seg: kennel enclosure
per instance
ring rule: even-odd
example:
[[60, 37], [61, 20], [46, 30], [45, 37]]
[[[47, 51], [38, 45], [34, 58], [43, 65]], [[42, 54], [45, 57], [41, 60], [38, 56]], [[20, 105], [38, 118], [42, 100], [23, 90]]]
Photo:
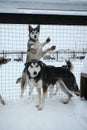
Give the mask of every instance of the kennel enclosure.
[[[75, 75], [79, 86], [80, 88], [80, 80], [81, 68], [83, 64], [84, 59], [87, 54], [87, 17], [85, 16], [64, 15], [56, 15], [36, 14], [26, 14], [4, 13], [0, 13], [0, 49], [0, 57], [2, 58], [9, 59], [11, 60], [7, 63], [0, 66], [0, 93], [7, 99], [15, 99], [19, 98], [20, 94], [20, 83], [18, 86], [16, 83], [16, 79], [21, 76], [24, 66], [26, 56], [27, 44], [28, 36], [29, 34], [28, 29], [28, 25], [30, 24], [35, 27], [38, 24], [40, 24], [40, 42], [42, 42], [48, 38], [46, 37], [51, 37], [51, 41], [47, 47], [52, 45], [56, 45], [56, 50], [53, 52], [48, 54], [44, 57], [42, 59], [44, 62], [51, 65], [60, 66], [64, 65], [66, 59], [70, 59], [73, 64], [74, 68], [73, 72]], [[28, 86], [25, 93], [25, 95], [28, 95]]]

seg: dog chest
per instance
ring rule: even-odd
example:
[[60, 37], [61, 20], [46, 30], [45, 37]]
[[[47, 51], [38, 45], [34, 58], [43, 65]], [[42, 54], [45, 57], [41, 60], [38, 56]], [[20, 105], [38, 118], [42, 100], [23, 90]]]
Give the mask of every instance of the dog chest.
[[27, 46], [28, 50], [34, 49], [38, 49], [42, 48], [41, 43], [40, 45], [39, 41], [34, 42], [30, 41], [29, 41]]
[[29, 82], [30, 80], [30, 85], [35, 87], [38, 88], [42, 88], [42, 80], [41, 79], [37, 82], [36, 83], [34, 79], [30, 79]]

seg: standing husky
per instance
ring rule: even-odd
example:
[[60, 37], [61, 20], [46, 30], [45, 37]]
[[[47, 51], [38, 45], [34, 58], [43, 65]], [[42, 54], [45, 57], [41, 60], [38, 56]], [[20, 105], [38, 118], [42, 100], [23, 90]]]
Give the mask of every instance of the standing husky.
[[41, 44], [39, 41], [40, 27], [40, 26], [39, 24], [36, 28], [32, 28], [31, 24], [30, 26], [29, 24], [29, 39], [27, 45], [27, 55], [26, 62], [27, 62], [31, 59], [40, 59], [41, 58], [50, 51], [54, 50], [55, 48], [55, 46], [51, 46], [53, 47], [47, 49], [44, 51], [42, 50], [44, 46], [50, 42], [50, 38], [47, 38], [46, 41]]
[[[50, 38], [47, 38], [46, 41], [41, 44], [39, 41], [40, 27], [40, 26], [39, 24], [36, 28], [32, 28], [31, 24], [30, 26], [29, 24], [29, 39], [27, 45], [27, 52], [26, 63], [31, 59], [38, 59], [39, 60], [40, 59], [46, 54], [50, 51], [53, 51], [55, 48], [55, 46], [53, 46], [43, 51], [43, 47], [50, 42]], [[27, 85], [27, 81], [29, 81], [27, 74], [26, 69], [24, 69], [22, 75], [22, 77], [18, 78], [16, 82], [17, 83], [21, 82], [21, 97], [23, 94], [23, 90], [22, 92], [23, 89], [22, 88]], [[31, 87], [30, 85], [29, 87]]]
[[[37, 90], [38, 94], [38, 104], [36, 105], [38, 109], [38, 110], [42, 110], [45, 102], [45, 100], [47, 93], [47, 89], [51, 86], [55, 85], [56, 83], [56, 87], [58, 84], [59, 86], [63, 92], [67, 95], [68, 98], [62, 102], [65, 104], [66, 104], [70, 101], [72, 96], [72, 92], [73, 92], [78, 96], [79, 96], [79, 92], [80, 92], [77, 84], [76, 79], [74, 75], [69, 69], [62, 67], [58, 67], [47, 65], [41, 61], [40, 61], [36, 59], [31, 59], [30, 61], [25, 64], [25, 68], [28, 76], [29, 78], [29, 84], [33, 84]], [[23, 92], [24, 90], [24, 86], [23, 86], [22, 90]]]

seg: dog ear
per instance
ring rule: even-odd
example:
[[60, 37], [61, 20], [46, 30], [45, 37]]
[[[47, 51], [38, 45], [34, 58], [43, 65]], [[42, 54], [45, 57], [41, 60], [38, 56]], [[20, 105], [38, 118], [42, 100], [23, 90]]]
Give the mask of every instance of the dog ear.
[[41, 67], [46, 66], [46, 64], [41, 61], [39, 61], [39, 63]]
[[28, 66], [28, 62], [27, 62], [24, 64], [26, 69]]
[[39, 25], [36, 27], [38, 33], [39, 31], [40, 33], [40, 25]]
[[24, 64], [26, 69], [27, 68], [28, 68], [31, 62], [29, 61]]
[[24, 66], [28, 68], [30, 64], [31, 64], [34, 59], [31, 59], [23, 65], [26, 65]]
[[29, 26], [29, 32], [33, 31], [32, 30], [32, 26], [30, 24]]

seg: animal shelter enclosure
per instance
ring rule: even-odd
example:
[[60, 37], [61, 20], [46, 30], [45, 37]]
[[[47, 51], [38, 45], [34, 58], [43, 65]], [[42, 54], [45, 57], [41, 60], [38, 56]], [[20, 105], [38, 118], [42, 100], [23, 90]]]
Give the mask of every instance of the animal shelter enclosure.
[[[86, 64], [87, 58], [87, 0], [0, 0], [0, 130], [87, 130], [87, 73], [87, 62]], [[28, 58], [36, 57], [39, 59], [42, 55], [45, 50], [48, 52], [40, 59], [41, 61], [36, 60], [32, 60], [25, 64], [25, 62], [29, 60]], [[21, 90], [20, 82], [27, 84], [23, 95], [23, 89]], [[24, 81], [29, 78], [29, 85]], [[42, 52], [41, 48], [44, 47], [43, 46], [41, 45], [45, 45]], [[22, 88], [24, 89], [24, 84], [22, 84]], [[71, 68], [70, 64], [66, 64], [71, 62]], [[21, 76], [25, 76], [21, 79]], [[30, 53], [31, 51], [34, 55]], [[31, 90], [32, 92], [30, 96]], [[43, 87], [43, 89], [40, 88]]]
[[[16, 84], [16, 79], [20, 77], [22, 73], [26, 59], [27, 43], [29, 37], [29, 33], [28, 28], [29, 24], [33, 26], [31, 27], [36, 27], [37, 24], [40, 24], [40, 35], [39, 40], [41, 43], [45, 41], [49, 36], [51, 40], [49, 43], [44, 49], [52, 46], [56, 46], [56, 49], [52, 52], [49, 53], [42, 58], [41, 59], [43, 62], [49, 65], [59, 66], [66, 65], [65, 60], [69, 60], [72, 62], [73, 66], [73, 74], [74, 72], [79, 88], [80, 86], [80, 79], [81, 69], [83, 65], [83, 61], [85, 57], [87, 54], [87, 18], [78, 16], [74, 17], [68, 16], [63, 16], [59, 17], [55, 16], [55, 20], [54, 17], [50, 16], [43, 16], [45, 17], [40, 16], [42, 19], [39, 19], [38, 16], [39, 15], [31, 16], [26, 15], [27, 20], [26, 18], [25, 23], [23, 18], [17, 15], [13, 16], [4, 14], [3, 17], [1, 14], [0, 23], [0, 72], [0, 93], [5, 99], [9, 100], [13, 99], [15, 100], [19, 98], [20, 94], [20, 84]], [[28, 85], [24, 93], [25, 96], [28, 96]], [[1, 63], [2, 59], [6, 59], [7, 62], [3, 63]], [[62, 92], [58, 92], [57, 94], [58, 96], [62, 96], [64, 95], [60, 93]], [[49, 21], [43, 20], [43, 19], [44, 18], [45, 18]], [[35, 90], [32, 94], [36, 94]], [[8, 19], [6, 19], [6, 16], [8, 16]], [[57, 18], [61, 18], [59, 20], [59, 22]], [[35, 20], [36, 16], [37, 18], [35, 22]], [[64, 17], [65, 19], [62, 18]], [[21, 23], [20, 21], [21, 18]]]

